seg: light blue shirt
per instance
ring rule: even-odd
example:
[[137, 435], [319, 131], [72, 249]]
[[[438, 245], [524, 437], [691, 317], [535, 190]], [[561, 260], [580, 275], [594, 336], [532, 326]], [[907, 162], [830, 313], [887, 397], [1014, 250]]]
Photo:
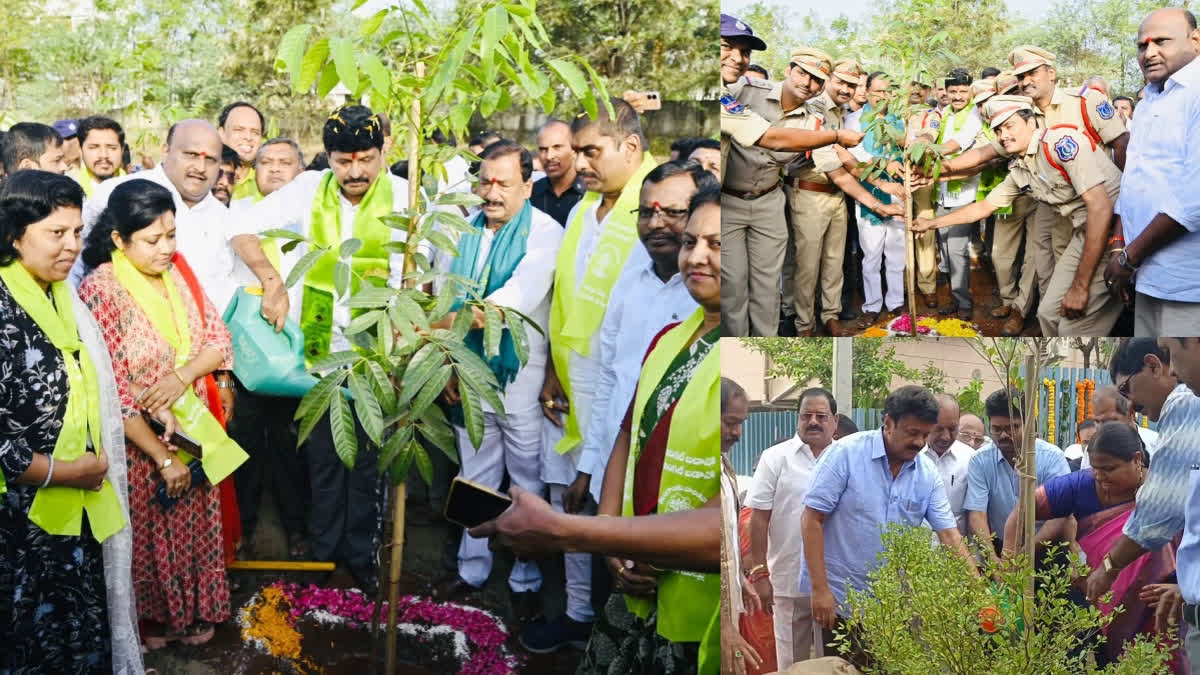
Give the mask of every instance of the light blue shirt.
[[[989, 527], [993, 534], [1002, 538], [1006, 521], [1016, 506], [1019, 493], [1019, 478], [1014, 467], [1004, 458], [1000, 449], [992, 443], [982, 447], [971, 459], [968, 466], [968, 488], [963, 507], [968, 511], [986, 511]], [[1038, 486], [1052, 478], [1069, 473], [1070, 469], [1062, 450], [1056, 446], [1041, 439], [1036, 439], [1036, 481]]]
[[1151, 83], [1146, 86], [1144, 100], [1137, 105], [1136, 122], [1131, 131], [1120, 193], [1115, 210], [1121, 217], [1125, 240], [1130, 243], [1145, 230], [1156, 215], [1163, 212], [1188, 230], [1186, 234], [1149, 256], [1141, 265], [1135, 278], [1137, 292], [1163, 299], [1186, 302], [1200, 302], [1200, 280], [1193, 265], [1200, 256], [1200, 159], [1196, 149], [1200, 141], [1200, 60], [1194, 60], [1168, 78], [1161, 90]]
[[[1200, 465], [1200, 399], [1193, 395], [1186, 385], [1180, 384], [1173, 390], [1164, 403], [1158, 422], [1159, 444], [1146, 475], [1145, 481], [1138, 491], [1135, 506], [1123, 529], [1124, 534], [1144, 549], [1157, 550], [1185, 529], [1185, 518], [1191, 494], [1189, 490], [1196, 467]], [[1197, 544], [1186, 532], [1177, 556], [1179, 564], [1185, 559], [1185, 547], [1188, 558], [1194, 558]], [[1179, 577], [1186, 598], [1187, 588], [1183, 581], [1183, 571], [1181, 567]], [[1192, 593], [1200, 592], [1200, 586], [1192, 584]], [[1193, 570], [1191, 574], [1200, 576], [1200, 571]], [[1191, 527], [1197, 527], [1200, 523], [1193, 523]]]
[[[882, 531], [890, 522], [917, 527], [926, 519], [934, 530], [954, 529], [956, 525], [939, 472], [929, 458], [922, 455], [904, 464], [893, 479], [886, 455], [881, 430], [858, 432], [843, 438], [820, 454], [804, 505], [824, 513], [824, 559], [829, 586], [838, 604], [845, 607], [848, 588], [866, 590], [868, 573], [879, 565], [878, 556], [883, 550]], [[801, 569], [799, 585], [801, 595], [811, 595], [811, 579], [805, 564]]]

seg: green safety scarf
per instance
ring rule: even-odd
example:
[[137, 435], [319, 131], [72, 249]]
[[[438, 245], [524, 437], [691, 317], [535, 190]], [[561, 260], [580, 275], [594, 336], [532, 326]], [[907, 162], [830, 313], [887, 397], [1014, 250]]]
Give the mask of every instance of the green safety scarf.
[[[949, 129], [951, 134], [955, 133], [962, 128], [969, 116], [971, 111], [971, 105], [968, 104], [958, 111], [952, 114], [949, 121], [953, 123], [953, 129]], [[946, 187], [949, 192], [957, 193], [961, 190], [963, 181], [960, 179], [955, 179], [947, 182]], [[937, 141], [939, 145], [943, 143], [947, 130], [952, 125], [943, 120]]]
[[[982, 171], [976, 195], [976, 202], [983, 201], [989, 193], [999, 186], [1007, 176], [1007, 170], [1002, 168], [995, 168], [989, 166]], [[996, 140], [995, 133], [988, 124], [983, 124], [983, 133], [990, 142]], [[1013, 206], [1009, 206], [998, 208], [995, 213], [1001, 216], [1011, 215]]]
[[[482, 237], [482, 230], [486, 225], [486, 218], [481, 210], [470, 220], [474, 232], [462, 235], [457, 245], [458, 255], [452, 261], [449, 273], [471, 279], [479, 284], [486, 298], [509, 281], [526, 252], [531, 223], [532, 207], [526, 199], [521, 210], [497, 231], [479, 274], [475, 274]], [[506, 326], [502, 332], [499, 354], [489, 359], [486, 355], [483, 328], [469, 331], [464, 341], [465, 345], [484, 360], [495, 375], [502, 389], [515, 378], [521, 366], [510, 331]], [[455, 405], [451, 410], [451, 422], [463, 425], [461, 405]], [[451, 311], [459, 311], [464, 303], [465, 291], [461, 289]]]
[[[51, 454], [56, 460], [66, 462], [77, 460], [87, 451], [89, 435], [97, 456], [102, 456], [99, 381], [91, 357], [79, 337], [73, 310], [73, 300], [66, 282], [58, 281], [50, 284], [53, 303], [21, 263], [15, 262], [0, 268], [0, 276], [15, 300], [30, 316], [62, 355], [68, 380], [68, 393], [63, 425]], [[102, 542], [125, 527], [126, 522], [114, 486], [105, 478], [99, 492], [64, 486], [38, 488], [29, 512], [29, 519], [51, 535], [80, 536], [84, 511], [86, 511], [93, 536]], [[5, 489], [0, 477], [0, 493]]]
[[[386, 285], [389, 268], [389, 252], [386, 245], [390, 237], [388, 228], [379, 222], [394, 211], [392, 184], [388, 173], [381, 171], [357, 206], [353, 226], [353, 236], [364, 243], [352, 257], [351, 295], [360, 288], [359, 276], [378, 286]], [[302, 325], [305, 336], [305, 357], [310, 365], [329, 353], [332, 333], [335, 286], [334, 278], [337, 256], [328, 254], [321, 257], [305, 277], [302, 299]], [[321, 180], [314, 199], [309, 236], [317, 247], [335, 247], [342, 242], [340, 188], [331, 170]]]
[[[118, 249], [112, 255], [114, 275], [123, 288], [127, 291], [158, 333], [175, 350], [175, 369], [184, 366], [189, 360], [193, 343], [186, 310], [182, 297], [169, 270], [162, 275], [167, 297], [165, 298], [153, 288], [143, 274]], [[203, 449], [201, 464], [211, 484], [215, 485], [227, 477], [249, 457], [244, 450], [228, 436], [220, 424], [196, 394], [192, 385], [187, 385], [181, 398], [170, 407], [182, 430], [197, 441]], [[191, 455], [183, 451], [177, 451], [185, 465], [193, 459]]]
[[[658, 513], [678, 512], [699, 508], [720, 492], [720, 438], [718, 420], [720, 416], [720, 352], [714, 341], [678, 399], [670, 423], [659, 491]], [[657, 630], [664, 638], [676, 642], [701, 642], [701, 651], [719, 648], [719, 635], [714, 645], [708, 630], [709, 619], [720, 601], [720, 575], [689, 572], [669, 572], [659, 577], [657, 597]], [[633, 432], [625, 478], [622, 514], [628, 518], [634, 515], [633, 492], [635, 469], [642, 449], [639, 430], [649, 401], [677, 358], [688, 349], [688, 341], [704, 320], [703, 308], [698, 308], [689, 318], [661, 336], [643, 364], [631, 416]], [[630, 612], [645, 618], [655, 606], [656, 600], [625, 596]]]
[[[569, 401], [571, 397], [571, 375], [569, 369], [569, 356], [572, 351], [584, 356], [589, 356], [592, 336], [602, 323], [611, 292], [639, 238], [634, 210], [639, 204], [641, 185], [644, 177], [657, 165], [652, 155], [646, 152], [641, 165], [627, 183], [607, 217], [608, 224], [604, 227], [587, 266], [582, 283], [576, 285], [576, 260], [583, 227], [584, 213], [602, 199], [601, 193], [588, 191], [578, 204], [575, 218], [568, 227], [557, 257], [550, 317], [550, 352], [563, 390]], [[566, 455], [583, 441], [576, 414], [568, 412], [565, 419], [565, 434], [555, 447], [556, 452]]]
[[[100, 182], [90, 171], [85, 164], [81, 163], [78, 171], [74, 178], [84, 191], [86, 197], [91, 198], [93, 195], [96, 187]], [[125, 175], [124, 168], [118, 168], [117, 172], [110, 178], [114, 178]]]
[[248, 197], [254, 197], [256, 202], [264, 197], [257, 187], [255, 170], [252, 166], [243, 177], [243, 178], [234, 185], [232, 199], [240, 199]]

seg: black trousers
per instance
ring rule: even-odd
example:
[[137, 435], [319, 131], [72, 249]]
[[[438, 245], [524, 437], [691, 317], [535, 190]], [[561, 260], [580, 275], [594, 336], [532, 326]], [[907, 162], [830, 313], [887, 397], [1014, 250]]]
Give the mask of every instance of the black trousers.
[[312, 501], [309, 523], [313, 556], [316, 560], [344, 563], [359, 582], [375, 580], [378, 572], [378, 549], [382, 528], [384, 493], [384, 480], [378, 470], [378, 449], [371, 444], [356, 419], [358, 451], [354, 469], [348, 469], [335, 452], [327, 413], [317, 424], [302, 448], [308, 462]]
[[249, 459], [235, 471], [234, 476], [244, 540], [249, 540], [256, 529], [262, 499], [268, 487], [276, 499], [282, 523], [288, 536], [301, 535], [307, 532], [306, 521], [310, 506], [308, 469], [306, 460], [297, 447], [297, 428], [292, 419], [300, 399], [263, 396], [249, 391], [236, 381], [235, 413], [228, 427], [228, 434], [249, 454]]

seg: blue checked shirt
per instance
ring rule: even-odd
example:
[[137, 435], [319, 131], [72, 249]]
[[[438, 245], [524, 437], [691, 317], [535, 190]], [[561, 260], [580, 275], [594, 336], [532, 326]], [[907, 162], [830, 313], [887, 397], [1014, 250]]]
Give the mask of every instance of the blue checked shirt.
[[[1124, 527], [1124, 534], [1146, 550], [1157, 550], [1184, 530], [1186, 508], [1192, 475], [1199, 472], [1192, 467], [1200, 467], [1200, 399], [1193, 395], [1186, 385], [1180, 384], [1167, 396], [1158, 421], [1159, 441], [1144, 483], [1138, 490], [1134, 509]], [[1186, 534], [1176, 558], [1181, 568], [1179, 577], [1186, 597], [1187, 588], [1183, 583], [1182, 563], [1186, 552], [1189, 559], [1196, 555], [1197, 542]]]
[[[823, 525], [826, 569], [829, 586], [839, 606], [845, 606], [848, 587], [866, 590], [868, 573], [879, 565], [878, 556], [883, 550], [882, 529], [890, 523], [918, 526], [927, 519], [934, 530], [955, 529], [956, 525], [940, 475], [933, 462], [923, 454], [904, 464], [893, 480], [888, 463], [880, 430], [857, 433], [839, 440], [820, 454], [804, 504], [825, 514]], [[801, 568], [799, 584], [801, 596], [811, 595], [812, 583], [806, 565]]]

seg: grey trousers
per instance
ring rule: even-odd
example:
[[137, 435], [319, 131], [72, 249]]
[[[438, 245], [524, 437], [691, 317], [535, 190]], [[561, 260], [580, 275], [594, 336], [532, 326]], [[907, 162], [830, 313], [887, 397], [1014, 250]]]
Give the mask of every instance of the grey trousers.
[[1141, 293], [1136, 293], [1134, 335], [1139, 337], [1180, 336], [1191, 336], [1200, 335], [1200, 303], [1184, 302], [1166, 300]]
[[[969, 286], [971, 270], [969, 244], [976, 222], [948, 227], [938, 230], [938, 237], [942, 258], [946, 262], [949, 271], [952, 302], [960, 309], [972, 309], [972, 302]], [[937, 211], [939, 217], [955, 210], [946, 208], [939, 205]]]

